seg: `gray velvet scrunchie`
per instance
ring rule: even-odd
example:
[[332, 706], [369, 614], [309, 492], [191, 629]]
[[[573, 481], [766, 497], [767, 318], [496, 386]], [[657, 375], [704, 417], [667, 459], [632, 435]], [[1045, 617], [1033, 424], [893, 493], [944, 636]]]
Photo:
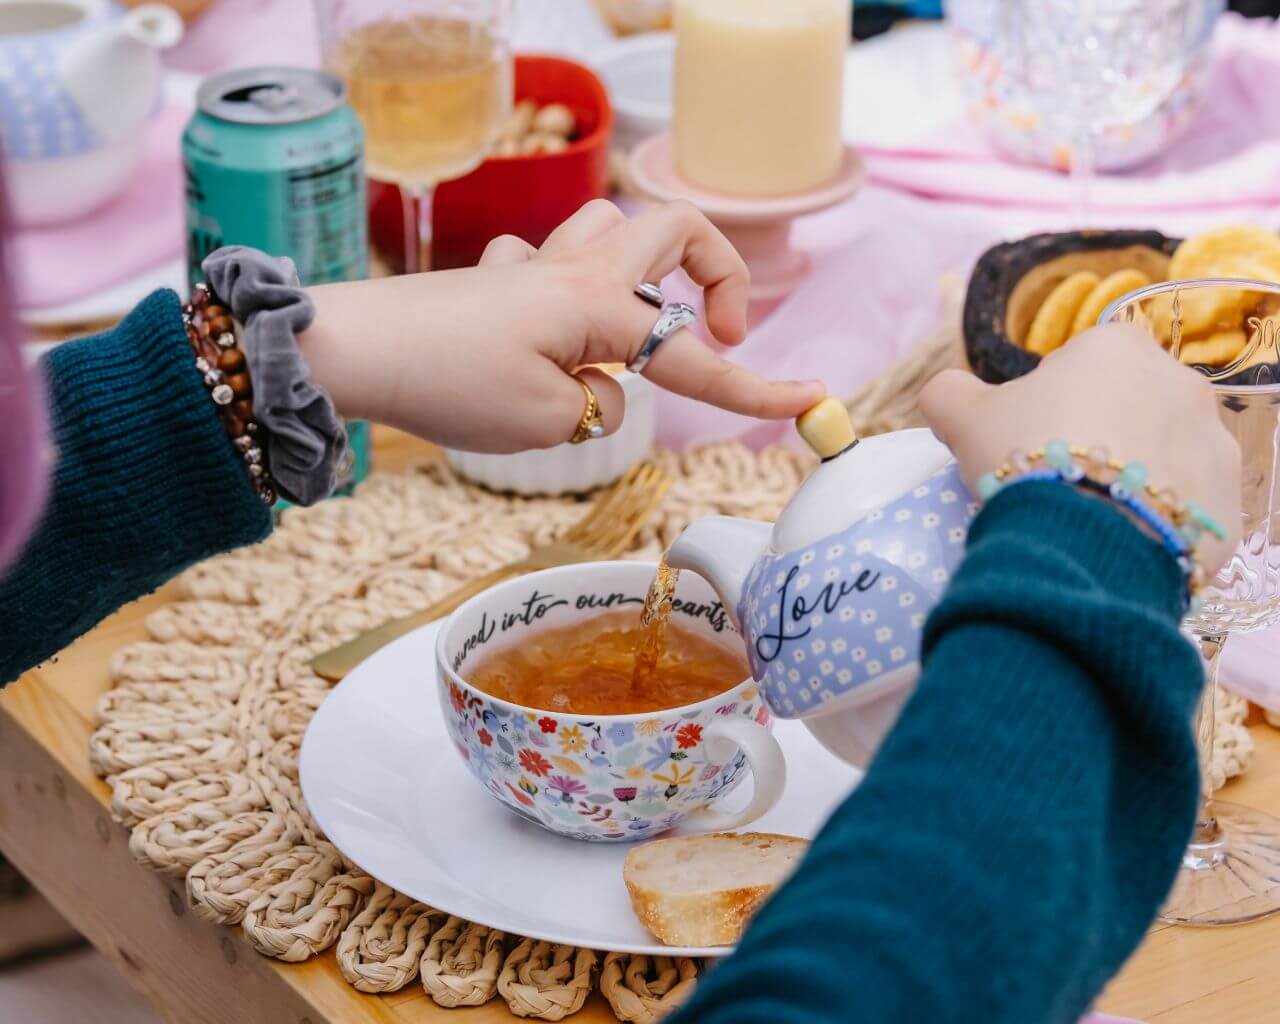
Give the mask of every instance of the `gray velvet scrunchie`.
[[214, 251], [201, 263], [212, 290], [244, 327], [245, 352], [253, 387], [254, 415], [268, 433], [268, 467], [280, 496], [298, 505], [311, 505], [331, 495], [337, 484], [337, 468], [346, 451], [346, 431], [329, 397], [309, 380], [309, 370], [297, 343], [297, 336], [311, 325], [316, 310], [302, 288], [292, 259], [276, 258], [245, 246], [229, 246]]

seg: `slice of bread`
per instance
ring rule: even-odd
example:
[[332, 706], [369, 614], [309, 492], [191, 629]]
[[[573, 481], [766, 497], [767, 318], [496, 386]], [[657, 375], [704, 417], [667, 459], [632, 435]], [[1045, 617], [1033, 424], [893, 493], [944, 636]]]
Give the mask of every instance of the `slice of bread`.
[[634, 911], [642, 923], [666, 945], [707, 947], [733, 944], [739, 939], [751, 915], [793, 871], [808, 849], [809, 841], [790, 836], [763, 833], [719, 834], [661, 839], [639, 845], [628, 852], [622, 871]]

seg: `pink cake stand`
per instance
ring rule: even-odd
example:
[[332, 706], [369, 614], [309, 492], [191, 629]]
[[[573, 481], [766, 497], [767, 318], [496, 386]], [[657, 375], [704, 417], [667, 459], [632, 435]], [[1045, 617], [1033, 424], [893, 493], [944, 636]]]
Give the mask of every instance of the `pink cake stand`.
[[777, 301], [792, 291], [809, 272], [810, 258], [790, 245], [793, 219], [831, 207], [853, 196], [864, 180], [864, 164], [854, 147], [847, 147], [840, 170], [830, 183], [808, 192], [769, 198], [741, 197], [707, 191], [682, 179], [676, 172], [671, 134], [666, 133], [649, 138], [634, 149], [628, 165], [633, 185], [642, 194], [657, 201], [688, 199], [721, 229], [745, 259], [752, 273], [751, 301], [756, 302]]

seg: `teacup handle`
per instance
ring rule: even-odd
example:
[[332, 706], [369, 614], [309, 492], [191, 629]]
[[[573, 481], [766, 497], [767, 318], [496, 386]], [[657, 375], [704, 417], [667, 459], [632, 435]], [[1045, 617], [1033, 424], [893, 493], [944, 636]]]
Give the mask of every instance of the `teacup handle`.
[[728, 764], [738, 748], [744, 753], [753, 777], [754, 793], [748, 805], [739, 812], [727, 812], [704, 807], [690, 814], [683, 823], [683, 827], [708, 832], [731, 831], [749, 824], [773, 808], [783, 794], [786, 780], [786, 767], [784, 754], [772, 732], [753, 721], [741, 717], [721, 720], [707, 727], [704, 736], [708, 758], [714, 763]]

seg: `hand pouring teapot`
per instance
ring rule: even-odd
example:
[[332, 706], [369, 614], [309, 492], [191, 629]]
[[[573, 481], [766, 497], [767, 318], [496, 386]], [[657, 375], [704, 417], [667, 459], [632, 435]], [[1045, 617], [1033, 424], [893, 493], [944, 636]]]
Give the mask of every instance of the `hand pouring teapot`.
[[745, 639], [750, 666], [767, 703], [779, 718], [801, 718], [823, 745], [847, 762], [863, 768], [895, 721], [917, 680], [923, 624], [962, 558], [967, 531], [977, 507], [963, 483], [952, 453], [926, 429], [913, 429], [856, 440], [844, 406], [829, 398], [799, 419], [798, 429], [823, 460], [773, 524], [726, 517], [709, 517], [693, 523], [673, 544], [665, 557], [671, 566], [696, 572], [712, 584]]

